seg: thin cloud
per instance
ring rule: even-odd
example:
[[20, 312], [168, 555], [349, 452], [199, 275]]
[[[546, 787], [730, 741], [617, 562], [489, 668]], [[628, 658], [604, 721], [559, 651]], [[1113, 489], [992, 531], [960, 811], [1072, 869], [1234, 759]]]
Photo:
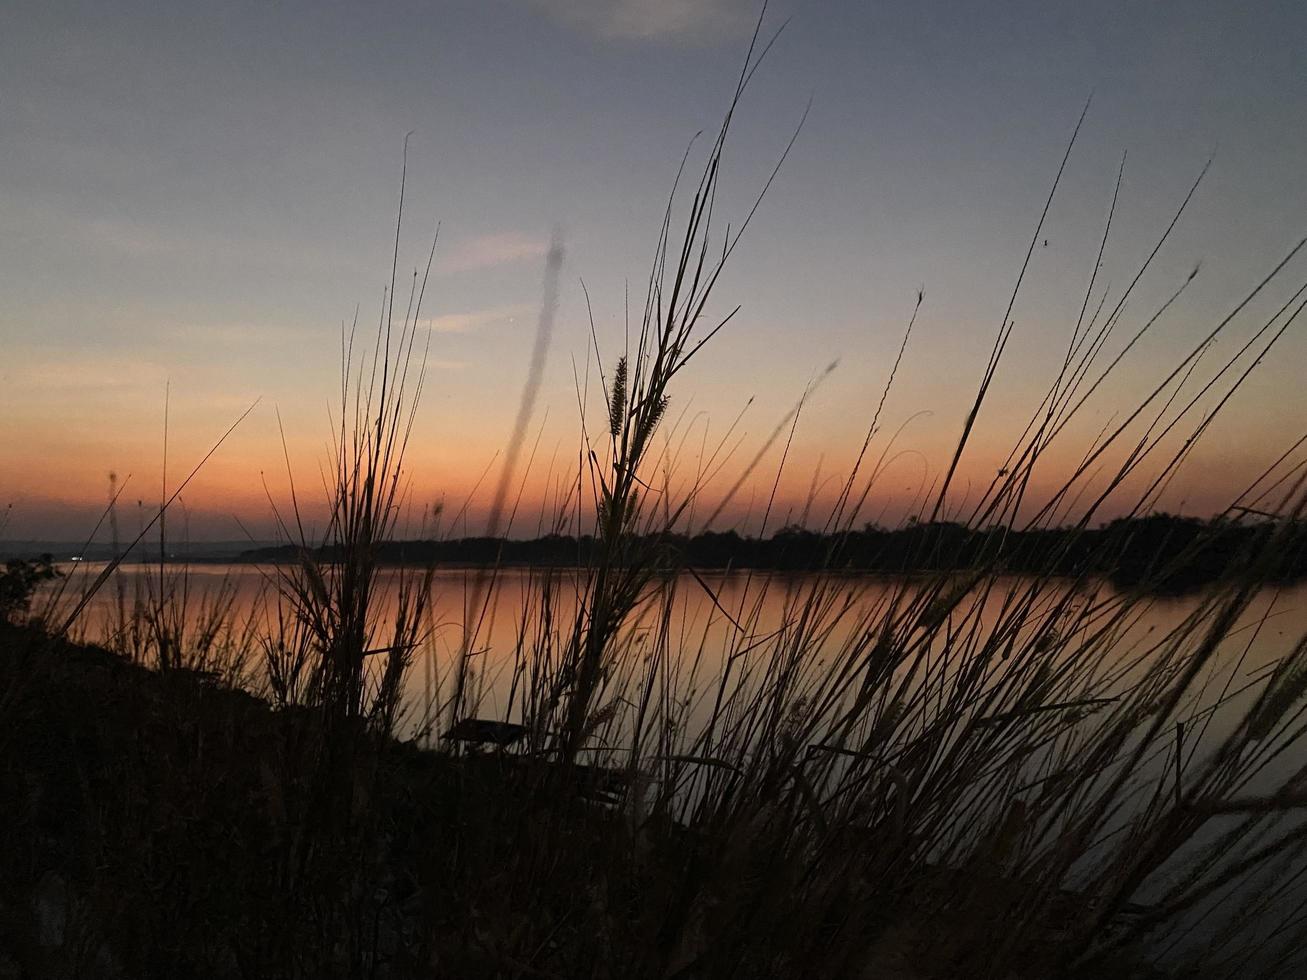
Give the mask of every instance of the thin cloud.
[[447, 273], [465, 273], [494, 267], [512, 262], [543, 257], [548, 248], [548, 240], [518, 232], [504, 232], [484, 235], [465, 240], [453, 246], [437, 260], [441, 271]]
[[276, 322], [216, 322], [184, 321], [178, 324], [158, 323], [153, 330], [161, 339], [173, 340], [184, 339], [192, 342], [222, 347], [248, 348], [250, 344], [271, 345], [297, 345], [335, 339], [336, 332], [329, 327], [313, 327], [300, 324], [288, 324]]
[[109, 214], [88, 216], [57, 201], [41, 200], [0, 204], [0, 216], [10, 230], [37, 241], [58, 243], [62, 249], [72, 243], [99, 253], [125, 257], [136, 262], [161, 262], [178, 258], [197, 259], [226, 266], [269, 266], [294, 272], [309, 272], [341, 269], [341, 261], [330, 249], [283, 240], [220, 233], [209, 229], [138, 220], [134, 218]]
[[528, 0], [536, 7], [555, 19], [607, 39], [698, 41], [714, 41], [745, 34], [754, 24], [758, 7], [756, 0]]
[[489, 328], [513, 323], [520, 318], [530, 314], [531, 308], [524, 304], [518, 304], [476, 311], [446, 314], [432, 318], [427, 324], [431, 332], [461, 334], [476, 332]]
[[92, 391], [157, 388], [161, 391], [167, 380], [168, 374], [166, 367], [135, 358], [77, 357], [56, 360], [52, 359], [19, 365], [7, 380], [13, 388], [45, 392]]

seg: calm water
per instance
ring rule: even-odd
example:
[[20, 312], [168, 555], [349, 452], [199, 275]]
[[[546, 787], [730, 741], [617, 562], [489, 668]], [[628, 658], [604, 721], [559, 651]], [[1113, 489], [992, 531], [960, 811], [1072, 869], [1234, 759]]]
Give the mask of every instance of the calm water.
[[[689, 688], [702, 692], [734, 652], [753, 647], [756, 656], [775, 646], [774, 635], [785, 626], [804, 621], [818, 638], [808, 655], [815, 668], [874, 623], [896, 594], [916, 587], [900, 579], [861, 576], [825, 579], [821, 606], [804, 607], [817, 579], [809, 575], [737, 572], [728, 574], [682, 575], [640, 609], [627, 635], [635, 653], [662, 633], [669, 636], [669, 656]], [[432, 585], [427, 638], [409, 675], [410, 702], [420, 703], [433, 681], [446, 673], [464, 642], [464, 622], [478, 624], [473, 642], [483, 684], [483, 716], [503, 714], [515, 653], [539, 642], [539, 605], [543, 588], [549, 588], [557, 628], [564, 629], [576, 610], [576, 572], [505, 569], [492, 579], [475, 568], [437, 571]], [[1237, 688], [1267, 670], [1307, 632], [1307, 585], [1278, 591], [1266, 590], [1222, 644], [1206, 686], [1213, 692]], [[277, 596], [276, 569], [243, 565], [168, 566], [166, 588], [194, 628], [224, 591], [229, 597], [228, 621], [266, 631]], [[1093, 647], [1095, 659], [1128, 661], [1182, 623], [1200, 604], [1197, 597], [1166, 597], [1137, 601], [1109, 648]], [[120, 606], [129, 612], [137, 597], [150, 604], [158, 594], [159, 567], [125, 566], [99, 590], [81, 615], [77, 631], [88, 640], [100, 640], [112, 634]], [[1005, 600], [1032, 585], [1027, 579], [1003, 580], [985, 600], [976, 627], [982, 632], [1001, 620]], [[65, 604], [93, 581], [104, 565], [87, 563], [70, 567]], [[379, 624], [394, 616], [398, 571], [384, 571], [378, 605]], [[1065, 586], [1055, 582], [1040, 587], [1039, 608], [1050, 608], [1065, 595]], [[1079, 602], [1109, 604], [1119, 596], [1107, 585]], [[1067, 643], [1067, 656], [1077, 656], [1075, 643]]]
[[[662, 650], [689, 701], [686, 718], [703, 717], [723, 664], [745, 662], [778, 646], [775, 638], [802, 621], [814, 639], [805, 656], [812, 670], [824, 670], [850, 642], [865, 634], [894, 599], [920, 587], [903, 579], [735, 572], [676, 577], [642, 606], [626, 634], [628, 662], [638, 665], [657, 653], [658, 637], [667, 639]], [[503, 717], [510, 700], [515, 656], [540, 644], [541, 595], [548, 591], [557, 631], [565, 632], [577, 608], [576, 572], [505, 570], [490, 582], [483, 571], [458, 569], [438, 571], [432, 583], [428, 639], [416, 657], [406, 686], [410, 731], [418, 727], [432, 690], [446, 677], [464, 641], [464, 623], [478, 623], [471, 646], [479, 669], [480, 717]], [[1307, 586], [1264, 591], [1222, 642], [1207, 674], [1196, 684], [1186, 711], [1189, 715], [1242, 688], [1206, 725], [1194, 725], [1209, 747], [1229, 733], [1257, 693], [1255, 683], [1307, 633]], [[244, 565], [201, 565], [164, 570], [176, 603], [193, 629], [220, 595], [229, 596], [228, 622], [266, 631], [277, 596], [276, 569]], [[1095, 671], [1118, 672], [1122, 684], [1144, 668], [1131, 663], [1159, 644], [1201, 606], [1198, 596], [1137, 600], [1108, 643], [1085, 648], [1068, 636], [1064, 656], [1092, 660]], [[88, 604], [77, 629], [84, 638], [97, 641], [112, 633], [121, 608], [158, 595], [159, 568], [132, 566], [120, 570]], [[951, 642], [963, 647], [1001, 622], [1005, 603], [1036, 583], [1015, 577], [997, 583], [972, 624], [942, 643], [936, 654], [945, 657]], [[1276, 757], [1248, 792], [1269, 791], [1303, 763], [1301, 750]], [[1098, 605], [1109, 607], [1123, 597], [1100, 584], [1070, 604], [1070, 614]], [[379, 597], [379, 623], [394, 615], [398, 571], [385, 572]], [[104, 567], [90, 563], [72, 568], [66, 595], [74, 598]], [[1179, 943], [1180, 950], [1200, 941], [1212, 920], [1195, 912]], [[1068, 594], [1065, 583], [1041, 584], [1036, 608], [1051, 609]], [[1212, 840], [1233, 818], [1212, 819], [1198, 840]], [[1178, 866], [1159, 875], [1158, 886], [1185, 872]], [[1244, 893], [1254, 893], [1270, 882], [1247, 881]], [[816, 585], [822, 588], [820, 604], [806, 603]], [[1307, 860], [1298, 858], [1299, 872], [1307, 876]], [[1191, 648], [1203, 631], [1192, 630]], [[1157, 766], [1170, 765], [1160, 754]]]

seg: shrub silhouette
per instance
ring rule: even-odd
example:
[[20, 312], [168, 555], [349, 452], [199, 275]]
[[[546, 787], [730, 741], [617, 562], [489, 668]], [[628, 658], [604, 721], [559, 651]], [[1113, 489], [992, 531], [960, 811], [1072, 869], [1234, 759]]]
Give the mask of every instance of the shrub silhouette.
[[28, 612], [33, 594], [42, 583], [61, 577], [62, 573], [53, 566], [51, 556], [46, 554], [37, 559], [12, 559], [6, 562], [4, 570], [0, 572], [0, 622], [13, 622]]

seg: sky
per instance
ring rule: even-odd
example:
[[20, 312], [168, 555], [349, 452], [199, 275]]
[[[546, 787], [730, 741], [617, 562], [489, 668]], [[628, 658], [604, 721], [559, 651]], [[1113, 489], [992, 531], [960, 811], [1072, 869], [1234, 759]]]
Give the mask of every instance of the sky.
[[[302, 487], [317, 485], [339, 381], [341, 323], [375, 324], [390, 270], [405, 133], [410, 135], [400, 277], [422, 263], [439, 222], [435, 263], [420, 330], [432, 337], [425, 386], [407, 461], [414, 502], [442, 501], [470, 533], [480, 530], [526, 380], [551, 235], [565, 246], [556, 324], [529, 433], [536, 457], [525, 477], [522, 514], [538, 513], [578, 456], [578, 379], [593, 373], [586, 291], [605, 358], [622, 345], [627, 293], [642, 295], [672, 177], [691, 137], [720, 123], [759, 11], [754, 0], [451, 0], [423, 3], [10, 3], [0, 10], [0, 501], [9, 510], [0, 538], [80, 538], [96, 524], [115, 473], [128, 510], [145, 514], [161, 497], [166, 407], [168, 478], [172, 487], [255, 400], [259, 402], [182, 494], [186, 532], [197, 540], [272, 536], [272, 505], [287, 502], [286, 458]], [[920, 290], [925, 296], [874, 445], [896, 440], [865, 517], [892, 524], [914, 510], [947, 467], [1071, 131], [1088, 98], [1091, 103], [1013, 310], [1013, 333], [955, 482], [959, 501], [990, 479], [1048, 386], [1081, 309], [1123, 153], [1126, 168], [1098, 283], [1114, 305], [1209, 159], [1211, 166], [1171, 237], [1131, 294], [1107, 358], [1199, 267], [1199, 273], [1089, 403], [1035, 478], [1035, 492], [1056, 487], [1103, 426], [1126, 415], [1307, 233], [1307, 7], [1297, 2], [898, 2], [772, 0], [763, 32], [786, 26], [751, 83], [730, 132], [717, 217], [737, 228], [811, 103], [798, 138], [716, 288], [712, 312], [741, 311], [676, 380], [670, 409], [691, 456], [728, 435], [733, 451], [712, 496], [730, 484], [827, 364], [839, 365], [807, 400], [777, 484], [779, 520], [795, 518], [810, 492], [826, 500], [857, 454]], [[1204, 434], [1158, 505], [1203, 516], [1221, 509], [1307, 430], [1304, 318], [1292, 325]], [[1302, 252], [1236, 319], [1189, 379], [1195, 390], [1307, 280]], [[720, 525], [753, 528], [782, 458], [773, 446]]]

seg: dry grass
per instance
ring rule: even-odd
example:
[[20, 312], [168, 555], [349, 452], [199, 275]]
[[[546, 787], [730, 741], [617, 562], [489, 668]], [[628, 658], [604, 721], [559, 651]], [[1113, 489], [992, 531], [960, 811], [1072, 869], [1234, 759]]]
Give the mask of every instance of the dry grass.
[[[330, 520], [324, 541], [306, 539], [295, 489], [278, 520], [304, 559], [280, 570], [260, 616], [236, 627], [223, 589], [196, 607], [183, 571], [120, 606], [110, 645], [167, 673], [216, 670], [226, 687], [257, 684], [275, 707], [220, 700], [187, 724], [159, 688], [140, 710], [155, 722], [136, 737], [83, 686], [84, 719], [53, 709], [62, 671], [6, 700], [36, 723], [80, 732], [94, 760], [132, 746], [118, 783], [144, 787], [159, 826], [180, 818], [216, 833], [234, 792], [249, 809], [216, 860], [203, 839], [135, 833], [142, 816], [104, 781], [60, 780], [64, 811], [37, 800], [12, 819], [19, 840], [52, 813], [65, 813], [67, 832], [13, 857], [13, 880], [35, 890], [54, 873], [81, 930], [26, 962], [73, 970], [110, 958], [118, 975], [161, 975], [206, 967], [219, 976], [684, 977], [1036, 977], [1168, 969], [1184, 975], [1288, 975], [1303, 965], [1304, 769], [1295, 763], [1307, 730], [1307, 641], [1294, 639], [1271, 671], [1249, 679], [1242, 669], [1250, 611], [1284, 551], [1283, 534], [1237, 560], [1173, 627], [1137, 638], [1150, 598], [1052, 574], [1006, 576], [1003, 534], [962, 570], [894, 581], [874, 595], [833, 570], [890, 453], [876, 408], [835, 505], [817, 521], [834, 536], [827, 562], [792, 588], [751, 572], [728, 600], [663, 545], [706, 511], [705, 485], [731, 459], [728, 440], [693, 474], [678, 468], [677, 374], [733, 316], [708, 317], [717, 278], [754, 211], [731, 232], [719, 233], [714, 208], [730, 123], [765, 47], [755, 41], [684, 213], [679, 175], [661, 228], [641, 319], [615, 358], [593, 350], [599, 390], [581, 389], [583, 439], [574, 486], [551, 523], [593, 533], [597, 546], [577, 571], [543, 570], [530, 581], [499, 720], [522, 727], [509, 748], [420, 752], [395, 740], [411, 663], [430, 638], [431, 570], [399, 572], [394, 603], [382, 603], [377, 546], [394, 536], [407, 501], [403, 464], [423, 375], [417, 323], [427, 280], [416, 273], [403, 317], [396, 314], [394, 275], [371, 353], [356, 355], [353, 329], [342, 340], [342, 386], [327, 487]], [[1301, 243], [1142, 400], [1082, 450], [1082, 463], [1042, 507], [1027, 500], [1036, 465], [1069, 437], [1071, 421], [1171, 303], [1114, 349], [1128, 300], [1156, 254], [1109, 307], [1092, 277], [1062, 365], [993, 483], [963, 509], [950, 484], [1013, 336], [1005, 313], [948, 473], [922, 512], [977, 528], [1090, 527], [1115, 488], [1152, 466], [1138, 509], [1145, 512], [1218, 413], [1303, 312], [1305, 285], [1229, 357], [1203, 375], [1215, 342], [1260, 294], [1279, 287]], [[472, 583], [456, 659], [427, 677], [416, 726], [427, 733], [478, 717], [487, 680], [482, 631], [497, 579], [491, 569]], [[1287, 533], [1307, 505], [1302, 473], [1287, 454], [1232, 505], [1270, 509]], [[26, 631], [5, 640], [44, 667], [71, 649]], [[684, 589], [707, 593], [712, 622], [687, 629]], [[947, 567], [948, 537], [922, 537], [933, 567]], [[120, 918], [96, 920], [95, 902], [132, 901]], [[11, 785], [35, 793], [29, 768], [9, 766]], [[767, 444], [792, 439], [800, 402]], [[759, 452], [732, 484], [758, 476]], [[189, 742], [155, 756], [178, 731]]]

